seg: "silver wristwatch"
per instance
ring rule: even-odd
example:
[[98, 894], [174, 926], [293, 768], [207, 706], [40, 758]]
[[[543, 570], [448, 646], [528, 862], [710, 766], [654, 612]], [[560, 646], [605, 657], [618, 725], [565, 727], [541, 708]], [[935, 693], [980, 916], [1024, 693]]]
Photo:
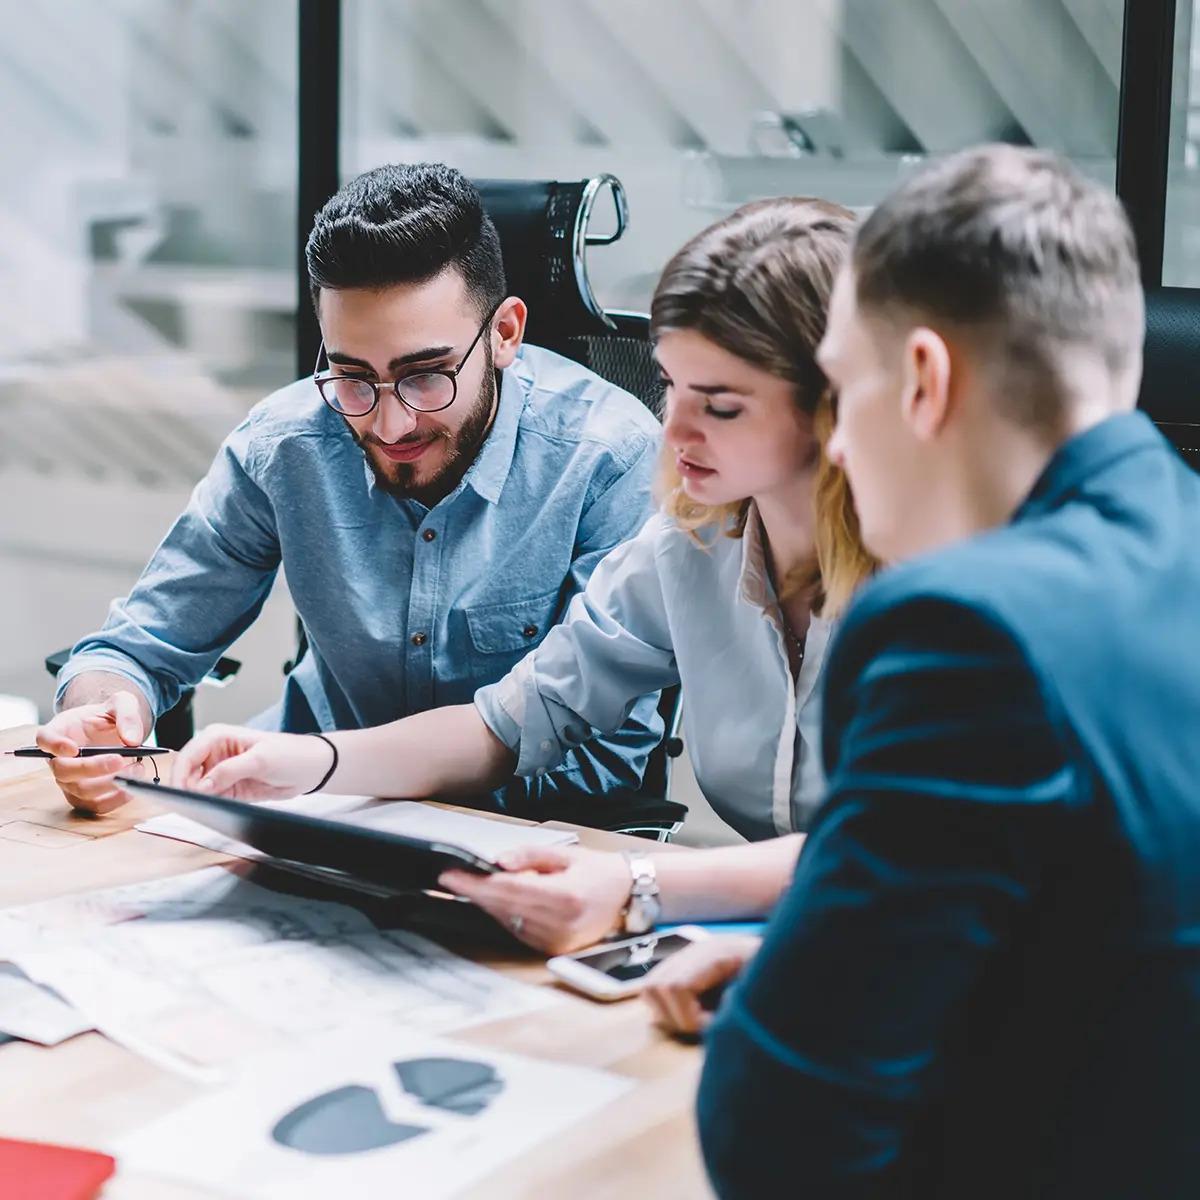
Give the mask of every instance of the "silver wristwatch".
[[651, 858], [626, 852], [624, 856], [629, 866], [632, 882], [629, 900], [622, 913], [622, 929], [625, 934], [640, 935], [654, 928], [661, 913], [660, 891], [654, 863]]

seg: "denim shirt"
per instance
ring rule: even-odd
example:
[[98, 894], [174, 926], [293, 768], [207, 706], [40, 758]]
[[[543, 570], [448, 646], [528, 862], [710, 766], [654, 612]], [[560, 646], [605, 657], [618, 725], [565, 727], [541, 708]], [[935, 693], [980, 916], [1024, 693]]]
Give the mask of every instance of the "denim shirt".
[[[128, 597], [115, 601], [103, 629], [80, 640], [59, 676], [59, 690], [84, 670], [122, 674], [144, 692], [157, 714], [171, 707], [255, 619], [281, 566], [309, 642], [308, 652], [287, 678], [275, 725], [296, 732], [372, 726], [435, 707], [469, 702], [480, 686], [499, 679], [543, 639], [608, 550], [634, 534], [646, 519], [660, 433], [658, 423], [637, 399], [560, 355], [528, 345], [502, 374], [498, 409], [490, 434], [457, 488], [431, 509], [381, 490], [345, 422], [323, 404], [310, 379], [295, 382], [262, 401], [230, 436]], [[539, 780], [535, 790], [545, 795], [561, 784], [593, 792], [636, 786], [662, 727], [652, 697], [646, 697], [615, 736], [581, 749], [554, 779]]]
[[519, 753], [518, 772], [538, 774], [597, 731], [616, 729], [642, 692], [682, 683], [683, 737], [699, 786], [716, 813], [745, 837], [756, 840], [804, 829], [825, 792], [820, 739], [822, 663], [832, 624], [814, 614], [808, 632], [805, 657], [797, 678], [793, 680], [779, 607], [766, 568], [760, 523], [752, 506], [744, 536], [737, 540], [706, 530], [703, 545], [664, 515], [653, 516], [637, 537], [607, 556], [549, 637], [500, 683], [480, 689], [475, 707], [498, 738]]

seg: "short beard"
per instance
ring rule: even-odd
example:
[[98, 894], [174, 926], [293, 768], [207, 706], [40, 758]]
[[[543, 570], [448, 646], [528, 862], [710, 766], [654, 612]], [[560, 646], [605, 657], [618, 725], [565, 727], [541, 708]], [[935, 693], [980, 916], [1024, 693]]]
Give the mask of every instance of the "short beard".
[[[444, 464], [432, 478], [417, 483], [419, 463], [388, 463], [386, 472], [369, 453], [366, 457], [380, 489], [399, 499], [414, 499], [429, 509], [455, 489], [476, 457], [489, 430], [497, 395], [498, 383], [494, 369], [490, 344], [485, 341], [483, 347], [485, 354], [485, 369], [479, 392], [457, 435], [441, 434], [440, 439], [449, 443]], [[383, 444], [372, 434], [361, 437], [350, 430], [361, 447]]]

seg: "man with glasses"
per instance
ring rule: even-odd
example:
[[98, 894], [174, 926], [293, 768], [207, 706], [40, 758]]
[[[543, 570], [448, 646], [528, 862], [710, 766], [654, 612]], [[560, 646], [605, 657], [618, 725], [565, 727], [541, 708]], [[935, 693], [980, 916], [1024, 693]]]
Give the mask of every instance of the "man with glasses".
[[[80, 640], [59, 678], [58, 715], [38, 732], [42, 748], [65, 757], [81, 744], [138, 744], [186, 687], [194, 686], [256, 617], [281, 567], [307, 637], [308, 649], [287, 678], [282, 698], [259, 722], [295, 733], [375, 725], [436, 706], [468, 702], [478, 687], [501, 678], [554, 624], [604, 553], [636, 532], [648, 515], [659, 425], [639, 401], [574, 362], [522, 343], [526, 311], [521, 299], [507, 295], [498, 237], [471, 182], [444, 165], [378, 167], [344, 186], [317, 215], [307, 246], [307, 263], [323, 341], [314, 376], [285, 387], [259, 404], [232, 434], [128, 597], [114, 603], [103, 629]], [[529, 781], [513, 780], [507, 800], [547, 807], [557, 794], [598, 794], [636, 787], [662, 728], [651, 696], [639, 702], [622, 731], [582, 746], [560, 770]], [[130, 763], [107, 757], [53, 760], [54, 774], [71, 805], [107, 813], [125, 798], [113, 781]]]

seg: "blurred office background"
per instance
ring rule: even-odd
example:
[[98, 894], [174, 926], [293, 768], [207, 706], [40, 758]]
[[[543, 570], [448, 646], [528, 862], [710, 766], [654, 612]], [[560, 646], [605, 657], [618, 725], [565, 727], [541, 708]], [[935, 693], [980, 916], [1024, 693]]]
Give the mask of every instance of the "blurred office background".
[[[110, 599], [126, 590], [228, 431], [258, 398], [295, 377], [297, 201], [299, 3], [286, 0], [0, 0], [0, 104], [4, 169], [0, 182], [0, 692], [32, 698], [45, 714], [52, 694], [42, 657], [100, 623]], [[1097, 179], [1115, 182], [1126, 4], [1120, 0], [343, 0], [336, 58], [341, 72], [339, 164], [343, 179], [386, 160], [444, 160], [475, 176], [573, 179], [611, 171], [625, 183], [632, 216], [625, 238], [590, 252], [590, 277], [604, 306], [645, 310], [659, 267], [689, 234], [749, 198], [780, 193], [817, 194], [865, 208], [924, 160], [982, 140], [1007, 140], [1061, 150]], [[1164, 283], [1200, 284], [1200, 51], [1192, 0], [1177, 2]], [[275, 697], [294, 631], [282, 581], [263, 618], [234, 652], [246, 666], [227, 690], [199, 692], [199, 720], [245, 718]]]

